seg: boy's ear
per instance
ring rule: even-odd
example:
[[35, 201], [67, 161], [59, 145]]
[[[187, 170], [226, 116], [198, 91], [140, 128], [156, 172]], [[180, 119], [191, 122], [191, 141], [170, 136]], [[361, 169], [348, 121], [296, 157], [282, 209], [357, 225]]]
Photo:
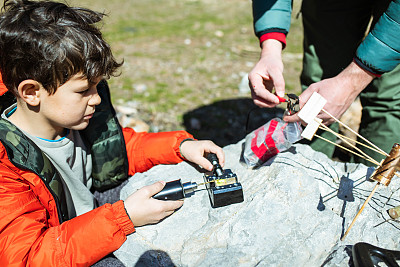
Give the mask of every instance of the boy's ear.
[[40, 94], [39, 89], [41, 88], [41, 84], [38, 82], [34, 80], [29, 79], [21, 82], [18, 87], [18, 93], [21, 99], [31, 106], [35, 106], [39, 105], [40, 101], [40, 97], [39, 99]]

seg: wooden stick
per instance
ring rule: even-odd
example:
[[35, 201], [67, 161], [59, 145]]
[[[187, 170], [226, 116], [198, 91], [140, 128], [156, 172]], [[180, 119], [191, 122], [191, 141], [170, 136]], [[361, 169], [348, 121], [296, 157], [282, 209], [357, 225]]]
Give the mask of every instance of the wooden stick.
[[[346, 140], [341, 138], [341, 137], [337, 135], [337, 133], [328, 127], [324, 125], [321, 123], [319, 128], [329, 132], [333, 134], [337, 137], [345, 142], [351, 147], [359, 152], [363, 155], [363, 157], [370, 159], [368, 160], [373, 160], [373, 158], [368, 155], [360, 149], [355, 146]], [[356, 154], [355, 151], [354, 154]]]
[[372, 191], [368, 197], [365, 201], [361, 208], [356, 215], [350, 225], [345, 233], [341, 239], [341, 241], [343, 241], [347, 235], [354, 224], [356, 220], [359, 216], [367, 204], [370, 200], [377, 189], [379, 185], [379, 183], [377, 183]]
[[385, 156], [386, 156], [386, 154], [381, 152], [381, 151], [369, 146], [364, 143], [360, 142], [356, 140], [351, 139], [351, 138], [341, 134], [337, 133], [336, 133], [339, 138], [341, 137], [351, 141], [353, 141], [357, 144], [361, 145], [371, 150], [381, 154]]
[[369, 144], [375, 148], [383, 153], [384, 153], [385, 156], [390, 156], [387, 153], [368, 140], [359, 134], [343, 123], [332, 115], [327, 111], [324, 109], [321, 110], [324, 112], [332, 118], [337, 122], [353, 133], [355, 134]]
[[380, 164], [376, 161], [372, 159], [372, 160], [347, 148], [329, 140], [323, 137], [316, 134], [315, 135], [315, 136], [325, 141], [343, 149], [347, 151], [368, 161], [369, 161], [374, 164], [378, 165]]
[[[369, 161], [374, 161], [374, 159], [363, 151], [352, 144], [346, 140], [337, 135], [337, 133], [325, 125], [324, 125], [321, 123], [320, 122], [321, 129], [325, 130], [330, 132], [345, 142], [354, 149], [356, 150], [363, 155], [364, 155], [363, 159], [364, 157], [369, 159]], [[374, 164], [379, 165], [379, 163], [377, 162], [373, 162]], [[355, 152], [354, 153], [355, 155]]]

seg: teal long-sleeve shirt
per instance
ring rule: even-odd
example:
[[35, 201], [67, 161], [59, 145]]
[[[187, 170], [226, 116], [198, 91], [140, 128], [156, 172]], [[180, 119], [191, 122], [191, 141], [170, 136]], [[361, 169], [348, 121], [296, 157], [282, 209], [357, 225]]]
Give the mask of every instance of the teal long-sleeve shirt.
[[[357, 50], [354, 58], [358, 65], [370, 72], [377, 75], [393, 70], [400, 62], [400, 0], [393, 0], [372, 30], [365, 39], [359, 46]], [[264, 34], [272, 32], [288, 33], [290, 27], [290, 23], [292, 8], [292, 0], [253, 0], [253, 7], [254, 29], [256, 34], [259, 38]]]
[[382, 74], [390, 71], [400, 64], [400, 0], [394, 0], [380, 18], [375, 26], [362, 43], [358, 47], [355, 58], [356, 62], [364, 68], [375, 74]]
[[253, 15], [254, 29], [257, 37], [261, 37], [263, 34], [271, 32], [278, 32], [286, 34], [288, 33], [290, 27], [292, 7], [292, 0], [253, 0], [253, 4], [252, 7], [253, 11]]

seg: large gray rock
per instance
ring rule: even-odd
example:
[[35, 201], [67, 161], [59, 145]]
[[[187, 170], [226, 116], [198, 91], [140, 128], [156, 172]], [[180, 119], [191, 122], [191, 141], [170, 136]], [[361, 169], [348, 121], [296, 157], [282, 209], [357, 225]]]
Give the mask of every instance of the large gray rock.
[[[321, 153], [316, 152], [306, 145], [295, 145], [287, 151], [279, 154], [257, 169], [250, 169], [240, 161], [243, 142], [225, 147], [226, 161], [225, 167], [236, 173], [243, 187], [244, 202], [214, 209], [210, 206], [210, 201], [206, 190], [200, 190], [186, 200], [182, 208], [158, 224], [140, 227], [127, 240], [115, 254], [126, 266], [302, 266], [349, 266], [352, 244], [363, 241], [388, 249], [399, 250], [400, 224], [396, 221], [383, 222], [389, 218], [385, 210], [400, 204], [400, 180], [396, 175], [388, 187], [381, 185], [360, 216], [344, 241], [339, 240], [375, 185], [367, 179], [374, 170], [363, 165], [334, 162]], [[184, 162], [177, 165], [167, 165], [157, 166], [145, 173], [135, 174], [121, 192], [121, 200], [139, 188], [159, 180], [169, 181], [179, 179], [185, 182], [191, 181], [199, 183], [203, 182], [203, 174], [188, 163]]]

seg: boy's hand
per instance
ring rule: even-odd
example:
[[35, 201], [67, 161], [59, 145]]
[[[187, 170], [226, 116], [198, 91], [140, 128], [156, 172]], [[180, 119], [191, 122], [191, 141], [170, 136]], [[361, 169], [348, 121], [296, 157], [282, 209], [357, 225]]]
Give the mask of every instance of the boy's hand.
[[183, 200], [172, 201], [168, 201], [158, 200], [151, 197], [156, 194], [162, 190], [165, 185], [165, 181], [161, 181], [148, 186], [143, 187], [128, 197], [124, 202], [125, 207], [132, 221], [135, 226], [140, 226], [144, 225], [157, 223], [164, 218], [172, 214], [176, 209], [180, 208], [183, 204]]
[[219, 160], [221, 167], [225, 166], [224, 165], [224, 153], [221, 147], [217, 146], [212, 141], [206, 140], [198, 141], [192, 140], [194, 141], [186, 141], [182, 143], [180, 147], [181, 155], [187, 160], [191, 162], [195, 163], [199, 165], [205, 169], [211, 171], [213, 167], [209, 160], [204, 157], [209, 153], [215, 153]]

